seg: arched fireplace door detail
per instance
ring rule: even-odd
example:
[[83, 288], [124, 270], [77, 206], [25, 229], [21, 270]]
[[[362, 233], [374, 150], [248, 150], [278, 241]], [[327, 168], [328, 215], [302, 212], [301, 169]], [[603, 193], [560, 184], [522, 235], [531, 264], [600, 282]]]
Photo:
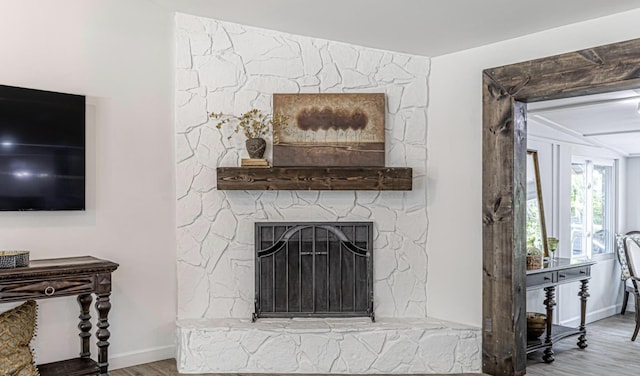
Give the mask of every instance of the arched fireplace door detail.
[[373, 291], [372, 222], [346, 222], [292, 223], [276, 222], [272, 223], [260, 222], [255, 224], [255, 309], [253, 320], [260, 318], [325, 317], [369, 317], [374, 321], [373, 300]]

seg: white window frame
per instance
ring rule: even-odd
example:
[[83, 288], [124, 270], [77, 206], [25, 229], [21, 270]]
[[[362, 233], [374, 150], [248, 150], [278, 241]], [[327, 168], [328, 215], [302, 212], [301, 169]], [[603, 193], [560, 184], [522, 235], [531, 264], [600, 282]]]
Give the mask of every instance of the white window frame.
[[[571, 258], [594, 259], [610, 258], [613, 254], [615, 250], [615, 235], [617, 227], [618, 209], [618, 182], [619, 178], [618, 167], [618, 160], [612, 159], [595, 158], [576, 155], [572, 155], [571, 164], [578, 163], [586, 165], [585, 177], [586, 181], [585, 204], [585, 217], [582, 221], [583, 226], [582, 231], [583, 234], [582, 243], [583, 254], [579, 255], [573, 255], [573, 247], [571, 247]], [[592, 216], [593, 210], [593, 198], [591, 186], [594, 165], [601, 166], [611, 167], [610, 193], [605, 206], [611, 209], [605, 214], [609, 218], [605, 221], [610, 223], [608, 247], [608, 251], [597, 255], [593, 255], [592, 244], [592, 230], [593, 220]]]

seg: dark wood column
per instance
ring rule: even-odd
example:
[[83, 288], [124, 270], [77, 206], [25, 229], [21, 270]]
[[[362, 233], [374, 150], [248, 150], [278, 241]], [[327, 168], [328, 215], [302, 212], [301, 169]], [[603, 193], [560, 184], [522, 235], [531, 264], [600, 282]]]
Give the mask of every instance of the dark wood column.
[[[526, 262], [524, 236], [514, 236], [518, 229], [525, 228], [525, 210], [526, 200], [524, 183], [526, 179], [526, 126], [523, 104], [517, 102], [486, 73], [483, 77], [483, 94], [484, 106], [492, 111], [483, 111], [483, 183], [483, 246], [485, 250], [483, 260], [483, 369], [495, 375], [524, 375], [526, 359], [526, 338], [523, 331], [517, 329], [525, 323]], [[500, 252], [504, 249], [510, 252]]]
[[483, 250], [483, 372], [496, 376], [524, 375], [526, 366], [525, 343], [526, 326], [525, 313], [526, 309], [525, 220], [526, 216], [523, 198], [523, 190], [525, 177], [526, 131], [526, 102], [572, 97], [640, 87], [640, 39], [638, 39], [485, 70], [483, 74], [483, 190], [482, 198]]

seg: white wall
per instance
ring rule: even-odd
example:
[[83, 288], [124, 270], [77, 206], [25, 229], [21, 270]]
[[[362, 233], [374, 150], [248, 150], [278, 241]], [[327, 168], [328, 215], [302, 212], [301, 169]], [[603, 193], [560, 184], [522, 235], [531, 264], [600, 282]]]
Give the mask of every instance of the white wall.
[[627, 158], [627, 215], [626, 217], [627, 221], [626, 226], [621, 229], [625, 232], [636, 230], [640, 230], [640, 157]]
[[482, 226], [481, 218], [482, 166], [482, 143], [481, 139], [482, 119], [482, 70], [493, 67], [640, 37], [640, 9], [615, 15], [554, 29], [503, 42], [438, 57], [432, 59], [432, 72], [430, 82], [430, 94], [427, 167], [428, 185], [429, 234], [427, 244], [429, 250], [428, 313], [432, 316], [480, 326], [482, 315]]
[[[426, 248], [427, 214], [425, 206], [426, 122], [429, 64], [428, 58], [372, 49], [341, 43], [299, 36], [186, 15], [177, 14], [177, 60], [176, 111], [177, 167], [178, 315], [180, 319], [232, 317], [248, 319], [253, 311], [254, 287], [254, 222], [259, 221], [374, 221], [374, 309], [377, 317], [426, 317], [427, 252]], [[247, 158], [242, 136], [226, 140], [231, 131], [228, 127], [221, 133], [206, 115], [211, 112], [240, 114], [254, 107], [270, 112], [272, 93], [319, 93], [386, 92], [386, 162], [388, 166], [413, 167], [413, 190], [409, 192], [323, 191], [220, 191], [216, 189], [215, 167], [220, 166], [238, 166], [241, 157]]]
[[[173, 356], [176, 303], [173, 144], [173, 16], [144, 1], [113, 0], [109, 1], [65, 0], [52, 1], [7, 0], [0, 2], [0, 84], [11, 85], [88, 95], [87, 170], [87, 211], [81, 212], [0, 212], [0, 249], [30, 249], [32, 259], [86, 255], [92, 255], [119, 263], [120, 267], [113, 275], [112, 309], [109, 317], [111, 337], [110, 358], [113, 367]], [[38, 336], [35, 343], [38, 362], [47, 362], [77, 356], [80, 348], [77, 335], [78, 311], [74, 297], [40, 301]]]
[[[640, 157], [627, 158], [626, 173], [627, 171], [626, 198], [626, 224], [621, 227], [621, 233], [625, 233], [629, 231], [636, 231], [640, 230]], [[629, 298], [627, 310], [630, 311], [635, 311], [634, 300], [632, 296]]]
[[[638, 161], [640, 158], [630, 157], [624, 158], [624, 164], [619, 167], [619, 171], [624, 171], [624, 181], [620, 182], [619, 193], [619, 199], [624, 207], [624, 216], [617, 218], [620, 222], [618, 228], [618, 233], [625, 233], [632, 230], [633, 226], [640, 226], [640, 217], [637, 216], [638, 210], [640, 210], [640, 201], [637, 197], [636, 193], [640, 187], [640, 164]], [[620, 285], [621, 294], [623, 294], [624, 288], [618, 271], [616, 283]], [[631, 297], [626, 310], [635, 311], [635, 305]], [[617, 270], [620, 270], [620, 267], [616, 257]], [[636, 215], [635, 219], [632, 218], [634, 211]], [[622, 298], [619, 303], [622, 304]]]

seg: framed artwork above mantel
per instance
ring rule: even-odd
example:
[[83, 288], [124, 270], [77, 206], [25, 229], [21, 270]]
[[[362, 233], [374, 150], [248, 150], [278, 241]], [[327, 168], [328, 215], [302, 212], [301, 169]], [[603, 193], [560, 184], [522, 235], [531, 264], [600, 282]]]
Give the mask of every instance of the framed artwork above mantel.
[[285, 124], [273, 127], [273, 167], [295, 166], [300, 167], [308, 166], [323, 167], [385, 167], [385, 93], [338, 93], [336, 94], [273, 94], [273, 113], [285, 115], [288, 120]]

